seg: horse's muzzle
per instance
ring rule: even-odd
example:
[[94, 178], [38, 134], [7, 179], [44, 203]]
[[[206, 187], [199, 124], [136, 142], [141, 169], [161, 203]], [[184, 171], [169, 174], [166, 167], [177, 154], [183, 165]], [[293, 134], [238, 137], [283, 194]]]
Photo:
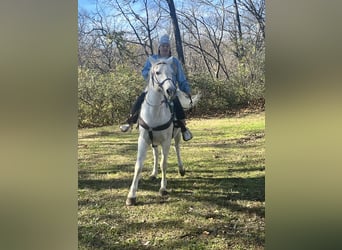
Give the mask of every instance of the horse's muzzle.
[[168, 96], [169, 99], [172, 99], [174, 96], [176, 92], [176, 89], [173, 87], [171, 87], [167, 89], [166, 92]]

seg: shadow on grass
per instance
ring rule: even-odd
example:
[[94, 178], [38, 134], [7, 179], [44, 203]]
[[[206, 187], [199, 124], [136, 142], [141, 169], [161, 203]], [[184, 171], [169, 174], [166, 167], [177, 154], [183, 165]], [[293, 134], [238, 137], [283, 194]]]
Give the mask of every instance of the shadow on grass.
[[127, 163], [129, 164], [124, 164], [108, 166], [104, 168], [98, 169], [86, 168], [88, 169], [82, 169], [78, 171], [79, 181], [81, 181], [88, 180], [89, 176], [93, 174], [97, 174], [100, 177], [104, 175], [110, 174], [125, 173], [129, 173], [133, 175], [132, 169], [134, 168], [134, 163]]
[[258, 216], [265, 217], [265, 212], [263, 208], [248, 207], [244, 205], [240, 205], [235, 201], [258, 202], [265, 202], [265, 189], [264, 185], [265, 181], [265, 177], [247, 178], [231, 178], [200, 178], [180, 180], [181, 179], [174, 179], [169, 181], [169, 188], [175, 188], [171, 195], [193, 202], [204, 202], [217, 205], [223, 207], [236, 211], [248, 213], [256, 213]]
[[83, 189], [91, 189], [95, 190], [112, 189], [119, 189], [127, 187], [127, 191], [131, 182], [131, 179], [79, 179], [78, 184], [78, 189], [82, 190]]
[[[192, 202], [204, 202], [217, 205], [222, 207], [229, 208], [236, 211], [248, 213], [256, 213], [258, 216], [265, 217], [265, 212], [263, 208], [249, 207], [237, 204], [233, 201], [250, 201], [265, 202], [265, 176], [261, 177], [249, 178], [206, 178], [202, 177], [190, 178], [168, 178], [168, 189], [171, 190], [170, 196], [180, 198]], [[102, 180], [90, 179], [79, 179], [79, 189], [91, 189], [95, 190], [112, 189], [126, 189], [128, 190], [131, 183], [131, 178], [121, 179], [106, 179]], [[170, 201], [157, 199], [149, 199], [149, 201], [141, 202], [141, 197], [139, 197], [139, 191], [148, 191], [155, 192], [157, 197], [160, 186], [160, 180], [153, 181], [146, 179], [140, 179], [137, 196], [138, 204], [136, 205], [157, 204]], [[121, 203], [125, 203], [124, 199]]]
[[[152, 222], [140, 221], [127, 223], [127, 221], [122, 222], [113, 227], [109, 227], [103, 224], [93, 225], [83, 225], [79, 226], [78, 242], [79, 246], [89, 249], [179, 249], [206, 249], [212, 244], [208, 241], [217, 237], [230, 239], [225, 243], [228, 250], [230, 244], [233, 246], [237, 244], [240, 246], [258, 246], [261, 248], [252, 248], [255, 249], [263, 249], [264, 241], [263, 236], [253, 229], [247, 232], [240, 232], [240, 228], [246, 225], [238, 224], [233, 220], [228, 220], [224, 223], [216, 223], [212, 224], [208, 227], [204, 225], [200, 227], [184, 223], [183, 219], [166, 219]], [[159, 228], [166, 232], [175, 230], [176, 228], [182, 229], [182, 233], [176, 233], [171, 237], [162, 237]], [[130, 236], [135, 234], [135, 237]]]
[[112, 131], [104, 130], [99, 131], [94, 133], [82, 136], [79, 136], [79, 139], [92, 139], [101, 137], [118, 136], [123, 136], [128, 135], [130, 134], [125, 134], [120, 131], [119, 132], [119, 128], [117, 129], [113, 127], [113, 129]]
[[[79, 226], [79, 246], [86, 247], [92, 249], [156, 249], [160, 249], [160, 244], [158, 244], [158, 247], [144, 244], [143, 240], [140, 239], [128, 238], [124, 236], [128, 234], [143, 235], [145, 231], [153, 231], [158, 235], [158, 229], [161, 228], [168, 230], [174, 230], [174, 228], [180, 228], [184, 227], [184, 222], [181, 220], [162, 220], [164, 221], [152, 222], [134, 222], [127, 224], [121, 226], [112, 230], [113, 237], [121, 240], [114, 243], [110, 239], [102, 237], [101, 233], [96, 230], [100, 229], [90, 226]], [[165, 248], [168, 249], [176, 249], [174, 248]], [[162, 245], [166, 246], [166, 243]]]

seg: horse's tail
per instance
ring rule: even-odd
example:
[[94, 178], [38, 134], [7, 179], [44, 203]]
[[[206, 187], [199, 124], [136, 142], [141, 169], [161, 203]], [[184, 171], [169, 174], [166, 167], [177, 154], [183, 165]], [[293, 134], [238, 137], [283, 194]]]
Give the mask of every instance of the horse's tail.
[[177, 95], [180, 102], [184, 110], [188, 110], [195, 106], [196, 106], [199, 101], [201, 97], [201, 93], [199, 92], [198, 94], [191, 96], [191, 100], [187, 95], [187, 94], [178, 89], [177, 90]]

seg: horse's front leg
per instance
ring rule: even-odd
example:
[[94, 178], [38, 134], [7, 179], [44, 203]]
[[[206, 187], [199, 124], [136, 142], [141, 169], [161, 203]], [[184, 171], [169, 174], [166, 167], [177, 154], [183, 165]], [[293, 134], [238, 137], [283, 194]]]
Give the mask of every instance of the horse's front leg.
[[152, 172], [150, 176], [150, 179], [153, 180], [157, 179], [158, 171], [158, 159], [159, 157], [158, 146], [153, 147], [152, 145], [153, 156], [154, 158], [153, 168]]
[[162, 174], [161, 183], [161, 187], [159, 193], [163, 196], [168, 194], [167, 189], [166, 191], [167, 182], [166, 177], [167, 163], [170, 146], [171, 142], [165, 142], [162, 146], [162, 153], [160, 165], [161, 170]]
[[180, 150], [180, 143], [181, 137], [180, 130], [179, 128], [174, 138], [175, 144], [174, 148], [177, 156], [178, 165], [179, 169], [179, 173], [182, 177], [183, 176], [185, 175], [185, 171], [181, 157]]
[[136, 161], [134, 175], [128, 196], [127, 195], [126, 205], [130, 206], [136, 204], [136, 192], [138, 188], [138, 184], [142, 170], [144, 161], [146, 157], [146, 154], [148, 146], [143, 139], [139, 137], [138, 144], [138, 148], [137, 159]]

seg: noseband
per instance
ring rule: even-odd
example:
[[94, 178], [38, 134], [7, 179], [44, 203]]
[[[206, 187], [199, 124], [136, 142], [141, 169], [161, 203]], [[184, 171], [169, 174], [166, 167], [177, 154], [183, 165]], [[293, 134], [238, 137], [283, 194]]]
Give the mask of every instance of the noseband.
[[156, 82], [158, 86], [162, 88], [163, 84], [167, 81], [170, 80], [171, 81], [173, 85], [175, 85], [173, 80], [171, 78], [167, 78], [165, 79], [161, 82], [160, 82], [156, 79], [155, 78], [154, 76], [152, 79], [154, 85], [154, 82]]

